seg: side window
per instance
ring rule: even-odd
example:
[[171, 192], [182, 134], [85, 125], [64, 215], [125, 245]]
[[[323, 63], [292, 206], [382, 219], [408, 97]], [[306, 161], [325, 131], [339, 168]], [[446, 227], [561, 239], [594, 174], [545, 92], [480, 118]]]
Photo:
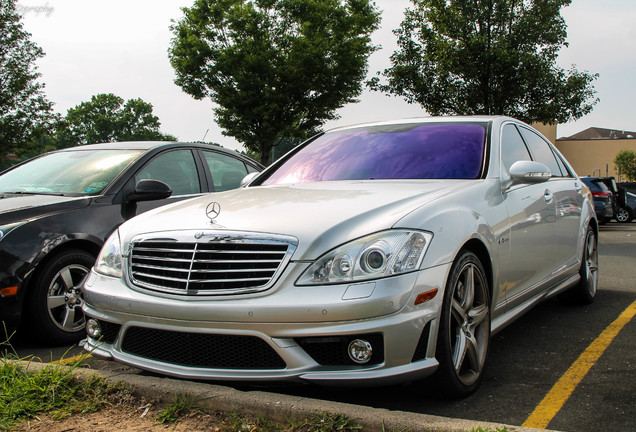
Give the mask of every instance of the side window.
[[572, 177], [572, 175], [571, 173], [565, 165], [563, 161], [559, 155], [557, 154], [555, 154], [559, 167], [564, 177]]
[[159, 180], [167, 184], [173, 191], [172, 196], [201, 193], [198, 171], [191, 150], [176, 150], [163, 153], [155, 157], [140, 170], [135, 177], [135, 183], [142, 179], [152, 179]]
[[239, 187], [241, 181], [248, 173], [246, 166], [243, 162], [228, 155], [210, 151], [204, 151], [203, 153], [212, 177], [215, 191], [225, 191]]
[[520, 128], [524, 139], [528, 145], [535, 161], [545, 164], [550, 170], [553, 176], [559, 177], [563, 176], [553, 152], [547, 142], [540, 137], [540, 136], [533, 132], [524, 128]]
[[530, 161], [531, 159], [529, 152], [516, 127], [510, 123], [504, 126], [502, 135], [501, 152], [501, 159], [504, 167], [507, 173], [514, 162], [523, 160], [526, 161]]

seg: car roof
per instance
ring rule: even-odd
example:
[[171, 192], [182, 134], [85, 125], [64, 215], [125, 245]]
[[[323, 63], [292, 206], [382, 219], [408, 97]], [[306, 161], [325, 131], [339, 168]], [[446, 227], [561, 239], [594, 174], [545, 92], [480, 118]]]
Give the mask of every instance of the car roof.
[[363, 123], [339, 127], [326, 131], [331, 132], [343, 130], [354, 129], [362, 127], [381, 126], [420, 123], [443, 123], [490, 122], [514, 121], [519, 123], [523, 123], [522, 121], [506, 116], [480, 115], [476, 115], [472, 116], [429, 116], [397, 119], [393, 120]]
[[163, 141], [131, 141], [127, 142], [119, 142], [101, 143], [76, 146], [52, 151], [51, 153], [84, 150], [122, 150], [126, 149], [131, 150], [142, 150], [146, 151], [158, 149], [193, 147], [223, 153], [244, 159], [259, 167], [263, 167], [259, 163], [245, 155], [232, 150], [211, 144], [203, 143]]
[[76, 146], [57, 150], [58, 151], [94, 150], [113, 149], [151, 150], [150, 149], [165, 147], [177, 147], [192, 146], [206, 148], [221, 149], [221, 151], [229, 151], [221, 147], [208, 144], [182, 142], [162, 141], [130, 141], [128, 142], [118, 142], [100, 143]]

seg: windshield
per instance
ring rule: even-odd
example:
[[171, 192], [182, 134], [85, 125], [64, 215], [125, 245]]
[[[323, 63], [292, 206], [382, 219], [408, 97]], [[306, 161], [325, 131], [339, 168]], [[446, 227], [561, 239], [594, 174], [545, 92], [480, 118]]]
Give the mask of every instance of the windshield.
[[140, 150], [77, 150], [51, 153], [30, 161], [0, 176], [0, 193], [72, 194], [89, 195], [99, 194], [128, 164], [144, 152]]
[[386, 179], [474, 179], [480, 177], [483, 164], [486, 129], [485, 123], [424, 123], [416, 124], [366, 127], [333, 132], [322, 135], [301, 149], [287, 160], [264, 181], [263, 185], [341, 180]]

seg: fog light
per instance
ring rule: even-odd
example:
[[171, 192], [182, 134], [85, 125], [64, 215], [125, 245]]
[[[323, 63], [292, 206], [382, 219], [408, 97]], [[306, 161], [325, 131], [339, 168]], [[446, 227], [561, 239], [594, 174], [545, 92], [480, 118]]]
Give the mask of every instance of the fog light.
[[371, 358], [372, 354], [372, 347], [370, 343], [364, 340], [359, 339], [355, 339], [349, 344], [348, 349], [348, 354], [352, 361], [359, 364], [364, 364], [368, 362]]
[[102, 334], [102, 330], [100, 325], [98, 321], [92, 318], [87, 320], [86, 325], [86, 330], [88, 335], [93, 339], [98, 339], [100, 338]]

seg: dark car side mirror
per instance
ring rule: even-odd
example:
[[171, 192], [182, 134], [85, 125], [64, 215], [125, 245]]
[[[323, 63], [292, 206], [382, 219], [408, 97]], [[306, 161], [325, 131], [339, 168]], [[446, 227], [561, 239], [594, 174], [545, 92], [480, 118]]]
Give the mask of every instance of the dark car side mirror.
[[161, 181], [152, 179], [142, 179], [136, 184], [135, 189], [129, 196], [127, 201], [132, 202], [149, 201], [163, 199], [170, 197], [172, 193], [171, 188], [165, 183]]

